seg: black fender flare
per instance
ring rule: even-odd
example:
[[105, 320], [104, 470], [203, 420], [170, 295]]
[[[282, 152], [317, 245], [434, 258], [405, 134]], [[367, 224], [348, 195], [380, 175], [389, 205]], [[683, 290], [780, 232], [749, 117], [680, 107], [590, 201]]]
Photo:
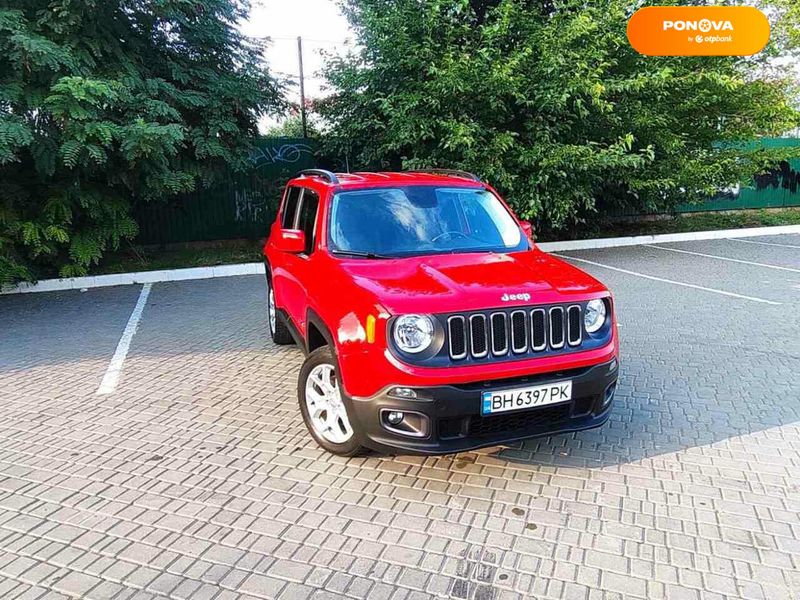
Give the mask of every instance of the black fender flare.
[[312, 308], [308, 308], [307, 311], [305, 348], [307, 354], [312, 351], [311, 344], [312, 340], [309, 334], [310, 326], [313, 325], [317, 331], [319, 331], [334, 355], [336, 354], [336, 347], [333, 335], [324, 321]]

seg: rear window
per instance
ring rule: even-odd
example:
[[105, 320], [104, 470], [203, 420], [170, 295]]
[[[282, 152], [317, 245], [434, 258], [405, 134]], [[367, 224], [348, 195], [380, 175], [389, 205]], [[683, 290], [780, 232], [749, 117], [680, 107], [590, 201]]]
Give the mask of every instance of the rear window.
[[298, 203], [300, 197], [301, 189], [296, 187], [291, 187], [287, 193], [282, 213], [281, 226], [284, 229], [294, 229], [295, 220]]

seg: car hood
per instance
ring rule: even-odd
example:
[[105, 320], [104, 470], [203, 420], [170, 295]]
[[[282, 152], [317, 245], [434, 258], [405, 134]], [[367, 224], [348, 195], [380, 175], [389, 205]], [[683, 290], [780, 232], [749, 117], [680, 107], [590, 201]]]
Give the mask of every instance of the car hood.
[[607, 290], [603, 285], [581, 270], [544, 252], [534, 250], [509, 254], [495, 253], [473, 253], [440, 255], [383, 260], [342, 260], [342, 268], [355, 284], [374, 295], [378, 304], [392, 314], [417, 313], [445, 313], [524, 305], [572, 302], [607, 295]]

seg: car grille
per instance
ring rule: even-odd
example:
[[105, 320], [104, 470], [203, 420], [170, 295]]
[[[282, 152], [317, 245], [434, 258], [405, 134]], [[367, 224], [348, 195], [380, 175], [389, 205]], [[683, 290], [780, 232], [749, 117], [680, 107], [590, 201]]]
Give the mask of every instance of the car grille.
[[580, 346], [583, 339], [583, 307], [579, 305], [511, 309], [452, 315], [446, 318], [447, 346], [450, 359], [458, 361], [469, 357], [475, 359], [501, 357], [512, 357], [573, 348]]
[[548, 407], [528, 411], [490, 416], [481, 416], [472, 418], [469, 423], [468, 430], [468, 435], [473, 436], [489, 435], [537, 428], [556, 424], [569, 418], [570, 414], [570, 404], [563, 404], [558, 406]]

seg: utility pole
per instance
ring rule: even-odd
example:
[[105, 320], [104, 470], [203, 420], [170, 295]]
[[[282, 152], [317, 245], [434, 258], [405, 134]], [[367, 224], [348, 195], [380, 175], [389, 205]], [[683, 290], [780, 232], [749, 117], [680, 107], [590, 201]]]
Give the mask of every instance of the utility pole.
[[307, 123], [307, 118], [305, 100], [304, 73], [303, 58], [302, 37], [298, 36], [297, 40], [298, 44], [299, 71], [300, 79], [300, 98], [303, 136], [304, 138], [308, 138]]

